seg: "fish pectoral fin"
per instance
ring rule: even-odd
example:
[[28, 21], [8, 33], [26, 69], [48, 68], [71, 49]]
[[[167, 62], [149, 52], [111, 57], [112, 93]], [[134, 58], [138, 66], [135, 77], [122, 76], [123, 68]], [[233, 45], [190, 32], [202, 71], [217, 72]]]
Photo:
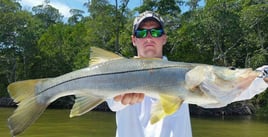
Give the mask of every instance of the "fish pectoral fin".
[[162, 94], [160, 94], [160, 101], [152, 106], [151, 114], [151, 118], [150, 123], [153, 124], [159, 121], [165, 117], [174, 113], [178, 110], [183, 102], [183, 100], [181, 98], [173, 96]]
[[211, 69], [210, 68], [210, 66], [206, 66], [202, 65], [204, 66], [200, 65], [202, 66], [197, 66], [188, 71], [185, 76], [185, 84], [186, 88], [192, 91], [194, 91], [196, 87], [197, 87], [203, 82], [206, 77], [207, 73], [207, 70]]
[[123, 57], [109, 51], [99, 48], [95, 47], [91, 47], [90, 50], [91, 50], [90, 55], [90, 60], [89, 64], [92, 65], [98, 64], [104, 62], [111, 60], [118, 59], [122, 59]]
[[[218, 104], [224, 104], [226, 105], [232, 103], [235, 98], [242, 93], [243, 90], [241, 90], [237, 88], [227, 90], [224, 88], [217, 85], [212, 82], [208, 81], [205, 81], [201, 83], [200, 86], [199, 85], [201, 91], [208, 96], [212, 97], [213, 98], [218, 101]], [[216, 107], [220, 105], [215, 106]], [[213, 106], [212, 104], [211, 106]], [[221, 107], [223, 107], [222, 105]]]
[[72, 109], [70, 115], [71, 118], [76, 116], [80, 116], [88, 112], [100, 104], [105, 101], [104, 99], [90, 95], [91, 96], [87, 95], [76, 95], [76, 97], [75, 104], [74, 104]]

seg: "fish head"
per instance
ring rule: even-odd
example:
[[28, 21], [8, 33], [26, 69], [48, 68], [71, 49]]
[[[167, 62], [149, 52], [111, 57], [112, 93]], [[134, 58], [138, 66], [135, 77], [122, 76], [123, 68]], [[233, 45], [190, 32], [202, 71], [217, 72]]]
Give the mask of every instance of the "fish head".
[[213, 84], [220, 86], [224, 88], [226, 88], [226, 90], [234, 89], [234, 88], [243, 90], [249, 87], [253, 80], [260, 75], [259, 72], [255, 71], [254, 71], [250, 68], [236, 69], [224, 67], [212, 67], [211, 72], [212, 76], [210, 76], [210, 81], [215, 83]]
[[210, 85], [214, 84], [213, 85], [226, 90], [230, 90], [235, 88], [242, 89], [246, 89], [256, 77], [260, 75], [260, 72], [254, 71], [251, 68], [237, 69], [225, 67], [216, 66], [208, 65], [201, 65], [195, 67], [188, 72], [186, 74], [186, 78], [185, 76], [186, 82], [186, 87], [189, 89], [194, 89], [199, 86], [203, 83], [210, 83]]
[[258, 73], [257, 73], [250, 68], [240, 69], [233, 68], [221, 67], [213, 67], [212, 73], [214, 73], [217, 78], [219, 78], [223, 80], [233, 80], [241, 78], [246, 78], [250, 76], [254, 75], [258, 76]]
[[192, 96], [194, 95], [199, 97], [202, 101], [198, 102], [200, 106], [205, 107], [221, 107], [225, 106], [234, 100], [238, 96], [246, 90], [251, 84], [260, 74], [260, 72], [254, 71], [250, 68], [238, 69], [231, 69], [227, 67], [223, 67], [206, 65], [201, 65], [195, 67], [186, 73], [185, 81], [186, 87], [190, 92]]

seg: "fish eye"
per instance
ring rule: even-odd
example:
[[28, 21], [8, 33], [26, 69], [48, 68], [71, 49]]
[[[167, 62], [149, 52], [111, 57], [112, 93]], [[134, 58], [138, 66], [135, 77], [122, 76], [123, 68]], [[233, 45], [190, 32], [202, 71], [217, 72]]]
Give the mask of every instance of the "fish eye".
[[232, 66], [228, 68], [231, 70], [236, 70], [236, 68]]

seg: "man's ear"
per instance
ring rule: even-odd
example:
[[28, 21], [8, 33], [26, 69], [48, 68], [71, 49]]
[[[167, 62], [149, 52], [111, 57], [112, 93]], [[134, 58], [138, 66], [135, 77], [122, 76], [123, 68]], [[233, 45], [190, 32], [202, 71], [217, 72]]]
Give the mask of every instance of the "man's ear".
[[164, 46], [167, 42], [167, 39], [168, 37], [165, 33], [163, 36], [163, 44]]
[[131, 35], [131, 38], [133, 46], [136, 47], [136, 40], [134, 35]]

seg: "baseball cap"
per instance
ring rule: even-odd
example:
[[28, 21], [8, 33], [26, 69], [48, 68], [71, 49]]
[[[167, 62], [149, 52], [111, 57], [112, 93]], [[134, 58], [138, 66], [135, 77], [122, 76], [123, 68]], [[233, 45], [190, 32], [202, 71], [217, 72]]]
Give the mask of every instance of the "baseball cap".
[[140, 24], [144, 21], [150, 19], [156, 20], [160, 25], [163, 30], [164, 26], [164, 21], [160, 16], [160, 15], [154, 12], [150, 11], [146, 11], [140, 14], [140, 15], [135, 18], [133, 25], [133, 35], [134, 33], [137, 29], [138, 29]]

